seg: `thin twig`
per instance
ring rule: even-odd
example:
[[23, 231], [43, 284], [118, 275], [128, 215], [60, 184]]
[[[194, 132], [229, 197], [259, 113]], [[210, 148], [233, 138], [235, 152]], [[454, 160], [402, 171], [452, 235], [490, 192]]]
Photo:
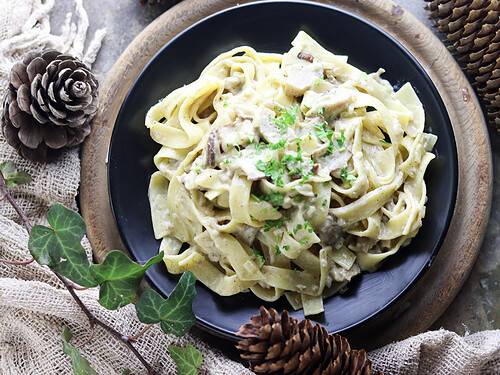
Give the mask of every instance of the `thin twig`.
[[120, 333], [97, 318], [91, 313], [75, 292], [72, 287], [65, 278], [60, 275], [56, 272], [52, 271], [56, 276], [64, 285], [67, 289], [80, 308], [85, 314], [89, 320], [92, 329], [95, 324], [101, 327], [110, 333], [110, 334], [123, 343], [129, 348], [140, 361], [147, 370], [150, 375], [156, 374], [155, 372], [146, 360], [142, 356], [132, 344], [129, 340], [127, 336]]
[[30, 232], [32, 228], [30, 221], [24, 212], [18, 204], [17, 204], [12, 196], [8, 190], [5, 181], [5, 179], [2, 173], [0, 173], [0, 196], [1, 196], [7, 200], [16, 212], [17, 213], [28, 232]]
[[145, 325], [137, 334], [130, 336], [128, 336], [128, 340], [132, 342], [134, 342], [136, 341], [150, 329], [154, 326], [150, 324], [149, 325]]
[[[95, 317], [81, 300], [74, 290], [78, 287], [53, 270], [51, 270], [57, 278], [61, 281], [77, 304], [87, 317], [92, 330], [96, 324], [107, 331], [118, 340], [128, 347], [143, 365], [147, 370], [149, 375], [156, 375], [156, 373], [149, 363], [145, 359], [132, 344], [128, 336], [122, 334]], [[30, 222], [26, 215], [21, 208], [16, 202], [6, 187], [5, 180], [1, 172], [0, 175], [0, 196], [4, 197], [16, 211], [28, 232], [29, 233], [31, 231], [32, 227]]]
[[18, 260], [20, 261], [14, 260], [0, 259], [0, 263], [2, 263], [10, 265], [28, 265], [34, 262], [34, 258], [32, 258], [28, 260]]

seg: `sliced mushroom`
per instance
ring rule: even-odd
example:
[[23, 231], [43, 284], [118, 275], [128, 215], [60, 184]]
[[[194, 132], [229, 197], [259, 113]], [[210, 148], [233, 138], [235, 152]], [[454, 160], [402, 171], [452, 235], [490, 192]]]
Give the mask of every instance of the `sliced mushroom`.
[[215, 167], [216, 165], [216, 158], [220, 153], [220, 146], [217, 137], [217, 131], [215, 130], [210, 132], [207, 143], [206, 150], [206, 155], [205, 162], [206, 166], [211, 167]]
[[304, 60], [308, 62], [313, 63], [314, 59], [314, 58], [311, 54], [303, 52], [299, 52], [297, 56], [299, 59]]

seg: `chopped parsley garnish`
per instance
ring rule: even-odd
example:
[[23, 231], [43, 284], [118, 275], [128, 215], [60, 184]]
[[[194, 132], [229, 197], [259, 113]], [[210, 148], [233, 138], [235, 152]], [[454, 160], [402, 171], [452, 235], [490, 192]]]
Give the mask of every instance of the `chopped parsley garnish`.
[[308, 172], [304, 174], [303, 174], [300, 181], [300, 184], [303, 184], [309, 180], [309, 179], [312, 175], [312, 173]]
[[309, 223], [311, 222], [305, 221], [304, 224], [303, 229], [308, 231], [309, 233], [313, 233], [314, 230], [311, 224]]
[[264, 265], [265, 261], [264, 255], [259, 250], [253, 249], [252, 249], [255, 256], [259, 263], [259, 267], [262, 267]]
[[281, 228], [284, 224], [284, 220], [282, 217], [281, 219], [273, 220], [266, 220], [263, 227], [264, 232], [267, 232], [271, 230], [272, 229], [277, 229]]
[[262, 142], [258, 142], [260, 143], [255, 143], [255, 146], [256, 154], [260, 154], [262, 150], [263, 149], [267, 147], [267, 144]]
[[326, 140], [328, 141], [328, 145], [326, 153], [329, 155], [334, 152], [333, 151], [334, 147], [333, 140], [333, 134], [334, 134], [332, 129], [327, 128], [325, 123], [321, 123], [323, 124], [316, 124], [314, 127], [315, 133], [318, 138], [322, 140]]
[[273, 121], [278, 128], [281, 134], [286, 134], [288, 127], [293, 126], [296, 122], [299, 110], [298, 104], [287, 108], [276, 108], [277, 114], [276, 118]]
[[310, 233], [313, 233], [314, 230], [311, 224], [307, 221], [305, 221], [304, 224], [298, 224], [294, 227], [293, 232], [294, 236], [298, 231], [302, 230], [305, 230]]
[[345, 133], [342, 129], [340, 137], [336, 139], [337, 143], [337, 145], [340, 147], [338, 148], [343, 148], [345, 146], [345, 142], [346, 138], [345, 137]]
[[226, 165], [230, 164], [232, 161], [232, 160], [228, 158], [223, 160], [223, 164]]
[[318, 111], [318, 115], [324, 117], [325, 112], [325, 108], [323, 107], [321, 107]]
[[286, 140], [284, 139], [282, 139], [276, 143], [273, 143], [269, 144], [269, 148], [272, 150], [275, 150], [284, 149], [286, 144]]
[[223, 108], [227, 108], [228, 107], [228, 103], [227, 100], [224, 100], [223, 104]]
[[279, 207], [283, 205], [284, 199], [284, 195], [278, 192], [271, 192], [271, 193], [260, 196], [260, 199], [268, 202], [274, 207]]
[[298, 241], [300, 245], [304, 246], [305, 245], [309, 242], [309, 238], [307, 237], [302, 239], [301, 239]]
[[342, 180], [343, 183], [350, 186], [352, 183], [352, 182], [356, 180], [356, 178], [353, 174], [348, 171], [347, 167], [343, 167], [340, 172], [340, 176]]
[[289, 245], [282, 245], [284, 246], [280, 248], [280, 246], [279, 245], [275, 245], [274, 250], [275, 248], [275, 254], [278, 255], [283, 252], [280, 250], [283, 249], [284, 251], [288, 251], [290, 249]]
[[279, 161], [272, 159], [267, 162], [267, 163], [261, 160], [257, 161], [256, 166], [257, 169], [262, 172], [274, 182], [277, 186], [282, 187], [284, 186], [283, 176], [285, 172], [284, 164]]
[[[296, 178], [302, 177], [304, 183], [312, 175], [310, 170], [305, 170], [304, 160], [302, 154], [300, 139], [297, 139], [297, 151], [295, 155], [289, 154], [285, 155], [279, 160], [272, 159], [267, 162], [261, 160], [257, 161], [256, 166], [257, 169], [262, 172], [274, 182], [277, 186], [282, 187], [284, 186], [283, 176], [287, 172]], [[312, 169], [313, 162], [309, 157], [306, 161], [310, 162], [310, 166]]]

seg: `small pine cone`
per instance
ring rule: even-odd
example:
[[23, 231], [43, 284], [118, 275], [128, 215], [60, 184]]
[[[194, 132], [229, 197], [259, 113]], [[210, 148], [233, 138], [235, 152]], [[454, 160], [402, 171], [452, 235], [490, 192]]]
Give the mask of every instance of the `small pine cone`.
[[500, 130], [500, 0], [427, 0], [431, 17], [434, 21], [438, 30], [445, 34], [450, 49], [455, 55], [471, 79], [479, 95], [485, 102], [490, 122]]
[[10, 73], [10, 84], [3, 102], [3, 113], [0, 119], [3, 133], [8, 143], [18, 151], [20, 155], [27, 159], [45, 162], [53, 160], [63, 148], [70, 147], [80, 144], [91, 131], [90, 122], [98, 109], [98, 82], [87, 66], [74, 57], [50, 50], [38, 53], [33, 52], [26, 55], [21, 62], [15, 64]]
[[371, 363], [364, 350], [351, 350], [347, 339], [337, 334], [329, 335], [325, 328], [306, 319], [299, 321], [289, 316], [288, 312], [284, 311], [280, 316], [276, 310], [260, 307], [260, 314], [251, 318], [250, 322], [240, 327], [237, 335], [242, 338], [237, 345], [242, 359], [249, 361], [250, 367], [256, 374], [281, 374], [300, 375], [304, 374], [321, 375], [372, 375]]

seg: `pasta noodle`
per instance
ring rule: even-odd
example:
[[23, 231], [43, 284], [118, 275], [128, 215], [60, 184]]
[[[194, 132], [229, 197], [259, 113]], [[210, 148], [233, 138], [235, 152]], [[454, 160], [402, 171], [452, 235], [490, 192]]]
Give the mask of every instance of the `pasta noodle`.
[[151, 176], [149, 195], [155, 237], [162, 240], [160, 249], [165, 252], [164, 261], [170, 273], [193, 272], [201, 282], [218, 294], [228, 296], [249, 290], [264, 301], [274, 301], [285, 295], [293, 308], [303, 308], [305, 316], [323, 312], [323, 299], [342, 290], [352, 278], [363, 271], [375, 271], [381, 262], [407, 244], [417, 233], [425, 216], [426, 190], [423, 173], [434, 156], [431, 152], [438, 137], [424, 132], [425, 115], [422, 105], [410, 84], [406, 83], [397, 91], [381, 77], [383, 69], [369, 75], [347, 63], [347, 57], [331, 54], [303, 31], [293, 40], [291, 50], [284, 54], [260, 53], [247, 46], [239, 47], [218, 56], [203, 71], [196, 81], [175, 90], [148, 111], [146, 120], [152, 139], [163, 146], [153, 159], [158, 171]]

